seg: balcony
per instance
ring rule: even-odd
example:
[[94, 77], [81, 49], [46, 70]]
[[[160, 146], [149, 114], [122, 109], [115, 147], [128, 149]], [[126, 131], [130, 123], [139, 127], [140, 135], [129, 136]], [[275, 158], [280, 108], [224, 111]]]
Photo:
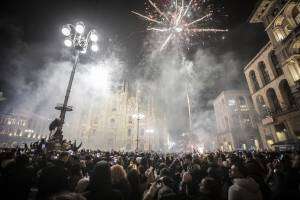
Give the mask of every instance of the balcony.
[[282, 109], [278, 109], [275, 111], [269, 111], [262, 115], [261, 116], [261, 120], [263, 125], [266, 125], [271, 124], [275, 122], [276, 118], [289, 114], [296, 111], [299, 111], [299, 109], [296, 105], [293, 105], [289, 106], [283, 106], [283, 108]]
[[278, 117], [289, 114], [290, 113], [297, 111], [299, 111], [299, 107], [298, 109], [297, 105], [292, 105], [288, 106], [283, 106], [283, 108], [279, 110], [278, 110], [275, 112], [273, 112], [273, 117]]

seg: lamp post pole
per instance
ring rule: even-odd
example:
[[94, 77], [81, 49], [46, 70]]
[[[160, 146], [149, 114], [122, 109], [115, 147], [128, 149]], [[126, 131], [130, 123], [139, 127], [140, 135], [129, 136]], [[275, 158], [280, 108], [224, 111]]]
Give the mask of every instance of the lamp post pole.
[[150, 139], [151, 141], [150, 133], [149, 136], [149, 153], [151, 150], [151, 144]]
[[68, 109], [68, 102], [72, 86], [76, 70], [79, 59], [79, 52], [80, 51], [76, 50], [75, 60], [74, 63], [70, 77], [68, 84], [67, 91], [66, 89], [66, 94], [65, 96], [63, 105], [61, 110], [60, 117], [61, 123], [60, 130], [62, 130], [65, 118], [65, 115]]
[[138, 151], [139, 147], [139, 123], [140, 119], [139, 112], [139, 104], [138, 102], [137, 108], [138, 112], [137, 117], [137, 131], [136, 146], [136, 151]]
[[139, 140], [140, 142], [139, 136], [140, 126], [139, 128], [140, 124], [140, 120], [144, 118], [145, 116], [141, 113], [140, 112], [139, 104], [137, 104], [137, 113], [132, 116], [137, 119], [137, 128], [136, 143], [136, 151], [140, 150], [139, 149]]
[[56, 133], [50, 138], [59, 141], [57, 142], [62, 142], [62, 133], [63, 125], [65, 121], [66, 111], [72, 111], [72, 107], [68, 106], [68, 102], [70, 95], [73, 82], [79, 60], [79, 56], [86, 53], [89, 46], [90, 45], [92, 51], [96, 52], [98, 49], [97, 43], [98, 39], [97, 33], [95, 30], [91, 30], [85, 35], [85, 26], [83, 22], [77, 22], [76, 25], [68, 24], [63, 26], [61, 31], [65, 38], [64, 42], [65, 46], [66, 46], [75, 50], [75, 59], [72, 70], [70, 76], [66, 92], [63, 104], [60, 104], [55, 107], [55, 109], [60, 110], [60, 114], [59, 119], [54, 120], [50, 125], [48, 129], [52, 132], [56, 127]]

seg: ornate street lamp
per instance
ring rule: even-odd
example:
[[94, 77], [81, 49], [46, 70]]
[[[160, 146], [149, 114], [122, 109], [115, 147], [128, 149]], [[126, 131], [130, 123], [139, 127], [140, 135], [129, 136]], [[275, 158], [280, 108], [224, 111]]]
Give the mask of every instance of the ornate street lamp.
[[65, 46], [74, 50], [75, 54], [75, 59], [74, 63], [68, 84], [63, 104], [59, 104], [54, 108], [60, 111], [60, 117], [52, 122], [49, 128], [51, 131], [57, 128], [56, 132], [50, 139], [58, 140], [58, 142], [62, 142], [62, 130], [65, 119], [66, 111], [71, 111], [74, 109], [70, 106], [68, 106], [68, 102], [72, 86], [73, 81], [80, 55], [84, 54], [88, 51], [89, 47], [93, 52], [97, 52], [99, 48], [97, 44], [98, 38], [97, 32], [94, 29], [87, 32], [84, 23], [80, 21], [75, 24], [76, 25], [68, 24], [64, 25], [61, 30], [62, 34], [65, 36], [64, 43]]
[[138, 107], [138, 113], [134, 114], [133, 117], [134, 118], [138, 119], [137, 120], [137, 132], [136, 147], [136, 151], [140, 150], [139, 149], [139, 124], [140, 120], [144, 118], [145, 116], [144, 114], [140, 113], [139, 112], [139, 105]]

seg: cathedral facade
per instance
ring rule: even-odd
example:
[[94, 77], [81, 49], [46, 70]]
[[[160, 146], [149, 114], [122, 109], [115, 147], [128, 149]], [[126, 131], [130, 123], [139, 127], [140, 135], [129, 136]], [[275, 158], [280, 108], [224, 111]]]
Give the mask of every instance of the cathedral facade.
[[167, 151], [169, 140], [165, 113], [160, 108], [154, 97], [149, 90], [141, 89], [130, 89], [128, 82], [124, 82], [117, 87], [113, 89], [111, 94], [106, 98], [98, 103], [92, 103], [88, 112], [84, 114], [79, 124], [80, 138], [84, 138], [85, 143], [91, 148], [104, 150], [131, 151], [147, 151], [151, 150], [160, 151]]

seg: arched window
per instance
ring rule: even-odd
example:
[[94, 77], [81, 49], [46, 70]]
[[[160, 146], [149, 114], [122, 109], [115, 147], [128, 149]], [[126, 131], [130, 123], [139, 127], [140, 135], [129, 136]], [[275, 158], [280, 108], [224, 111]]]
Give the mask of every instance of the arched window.
[[277, 56], [276, 57], [275, 52], [273, 49], [269, 54], [269, 58], [272, 64], [276, 71], [278, 76], [282, 75], [283, 73], [282, 69], [279, 63]]
[[296, 23], [299, 25], [300, 23], [300, 5], [298, 5], [297, 8], [294, 13]]
[[263, 96], [259, 95], [256, 97], [256, 102], [258, 110], [260, 115], [264, 115], [263, 116], [267, 114], [266, 111], [266, 107], [265, 102], [263, 98]]
[[281, 28], [275, 28], [273, 32], [274, 35], [277, 42], [279, 42], [283, 40], [286, 36], [284, 32]]
[[289, 28], [286, 28], [287, 25], [289, 25], [285, 23], [285, 19], [284, 16], [281, 15], [277, 17], [274, 22], [274, 26], [273, 33], [275, 37], [275, 39], [279, 42], [286, 38], [286, 37], [289, 33]]
[[271, 82], [271, 80], [268, 72], [266, 68], [266, 64], [265, 66], [264, 62], [260, 61], [262, 62], [259, 62], [258, 66], [262, 76], [263, 81], [265, 85]]
[[287, 64], [287, 68], [288, 68], [290, 73], [292, 77], [295, 82], [300, 80], [300, 67], [298, 63], [297, 63], [293, 60], [292, 60]]
[[252, 86], [252, 88], [254, 92], [258, 91], [260, 89], [256, 76], [255, 72], [252, 70], [249, 74]]
[[300, 11], [299, 4], [298, 6], [295, 2], [291, 2], [285, 9], [284, 12], [288, 22], [293, 28], [297, 26], [297, 24], [300, 24]]
[[276, 94], [275, 90], [273, 88], [269, 88], [267, 91], [267, 96], [269, 103], [271, 107], [271, 110], [276, 113], [276, 112], [280, 112], [281, 111], [281, 107]]
[[287, 107], [292, 106], [294, 106], [296, 103], [294, 96], [293, 96], [289, 85], [288, 84], [287, 80], [283, 79], [285, 80], [282, 80], [279, 84], [279, 88], [280, 92], [284, 99], [284, 102]]
[[300, 54], [300, 37], [298, 37], [296, 41], [291, 45], [291, 54]]

